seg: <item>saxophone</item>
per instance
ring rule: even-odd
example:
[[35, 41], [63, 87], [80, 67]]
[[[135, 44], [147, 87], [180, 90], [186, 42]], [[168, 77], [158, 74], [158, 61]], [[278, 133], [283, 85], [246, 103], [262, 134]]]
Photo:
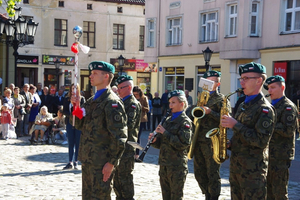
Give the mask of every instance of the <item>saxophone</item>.
[[[207, 132], [206, 137], [207, 138], [211, 138], [213, 151], [213, 159], [214, 159], [216, 163], [220, 164], [224, 162], [225, 160], [229, 158], [228, 154], [227, 153], [227, 128], [221, 126], [221, 123], [220, 123], [219, 128], [215, 128]], [[244, 90], [241, 88], [235, 91], [228, 94], [223, 98], [221, 111], [220, 112], [220, 121], [223, 115], [228, 115], [230, 111], [228, 109], [228, 101], [227, 101], [230, 96], [238, 92], [242, 92]]]
[[195, 129], [194, 133], [190, 147], [188, 154], [188, 158], [191, 159], [193, 158], [194, 152], [195, 147], [199, 132], [200, 126], [200, 119], [204, 117], [205, 115], [205, 111], [202, 107], [206, 104], [209, 98], [209, 91], [204, 88], [203, 87], [203, 92], [202, 90], [201, 94], [198, 94], [198, 98], [197, 105], [191, 112], [192, 116], [194, 117], [194, 121]]

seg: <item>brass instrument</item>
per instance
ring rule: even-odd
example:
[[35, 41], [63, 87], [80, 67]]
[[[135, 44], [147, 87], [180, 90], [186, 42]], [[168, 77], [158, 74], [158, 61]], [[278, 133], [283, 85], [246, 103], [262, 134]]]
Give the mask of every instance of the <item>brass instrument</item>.
[[204, 106], [206, 104], [209, 98], [209, 91], [206, 89], [208, 88], [203, 88], [203, 90], [201, 94], [200, 93], [198, 94], [197, 107], [194, 108], [191, 112], [192, 116], [194, 117], [194, 121], [195, 129], [194, 133], [190, 147], [188, 154], [188, 158], [191, 159], [192, 159], [194, 154], [194, 150], [198, 136], [200, 127], [200, 119], [204, 117], [205, 115], [205, 110], [201, 107]]
[[[213, 159], [219, 164], [223, 163], [225, 160], [229, 158], [229, 157], [227, 153], [227, 128], [221, 126], [221, 123], [220, 123], [219, 128], [215, 128], [207, 132], [206, 136], [207, 138], [211, 138], [213, 151]], [[228, 105], [227, 101], [230, 96], [238, 92], [242, 92], [244, 90], [241, 88], [235, 91], [228, 94], [223, 98], [222, 107], [220, 113], [220, 121], [223, 115], [227, 115], [229, 114]]]

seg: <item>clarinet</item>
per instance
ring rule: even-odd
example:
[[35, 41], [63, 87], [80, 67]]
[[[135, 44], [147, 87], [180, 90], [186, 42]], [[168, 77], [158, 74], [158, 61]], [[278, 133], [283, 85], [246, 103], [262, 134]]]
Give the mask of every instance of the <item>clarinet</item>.
[[[152, 137], [148, 140], [147, 144], [142, 153], [139, 157], [138, 160], [141, 162], [143, 162], [144, 157], [151, 145], [151, 144], [156, 136], [157, 134], [158, 133], [154, 130]], [[160, 125], [162, 125], [165, 121], [166, 119], [169, 115], [171, 111], [171, 109], [168, 109], [166, 113], [166, 114], [162, 120], [159, 124]]]

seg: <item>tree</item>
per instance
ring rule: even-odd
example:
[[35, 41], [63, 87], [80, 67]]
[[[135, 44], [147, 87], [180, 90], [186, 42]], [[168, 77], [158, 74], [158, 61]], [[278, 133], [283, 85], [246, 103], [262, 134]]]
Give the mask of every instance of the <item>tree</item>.
[[[22, 1], [20, 0], [3, 0], [6, 2], [7, 6], [6, 10], [9, 16], [12, 17], [15, 15], [15, 11], [14, 8], [16, 3], [20, 3]], [[2, 5], [3, 1], [1, 0], [0, 1], [0, 5]]]

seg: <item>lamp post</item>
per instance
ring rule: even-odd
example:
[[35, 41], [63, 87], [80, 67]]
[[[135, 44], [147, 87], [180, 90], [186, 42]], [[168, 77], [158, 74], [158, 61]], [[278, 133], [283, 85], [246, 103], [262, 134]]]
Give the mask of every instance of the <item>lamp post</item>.
[[57, 57], [54, 63], [55, 63], [56, 80], [58, 82], [56, 83], [57, 87], [57, 92], [59, 89], [59, 79], [60, 71], [59, 73], [60, 67], [60, 62], [58, 58]]
[[210, 50], [208, 46], [206, 49], [202, 51], [203, 53], [204, 58], [205, 62], [205, 67], [207, 72], [209, 69], [210, 64], [209, 66], [209, 64], [213, 51]]
[[121, 54], [118, 58], [118, 62], [120, 71], [120, 75], [122, 75], [123, 68], [125, 59]]
[[0, 35], [1, 37], [4, 32], [5, 29], [6, 38], [7, 39], [2, 42], [4, 42], [8, 45], [13, 47], [14, 51], [13, 54], [15, 58], [15, 76], [14, 74], [15, 81], [15, 85], [20, 85], [16, 83], [17, 81], [17, 68], [18, 52], [18, 48], [29, 44], [33, 44], [34, 38], [39, 23], [35, 23], [32, 18], [30, 20], [26, 21], [21, 15], [21, 7], [15, 7], [15, 14], [13, 18], [7, 18], [5, 19], [1, 18], [0, 23]]

